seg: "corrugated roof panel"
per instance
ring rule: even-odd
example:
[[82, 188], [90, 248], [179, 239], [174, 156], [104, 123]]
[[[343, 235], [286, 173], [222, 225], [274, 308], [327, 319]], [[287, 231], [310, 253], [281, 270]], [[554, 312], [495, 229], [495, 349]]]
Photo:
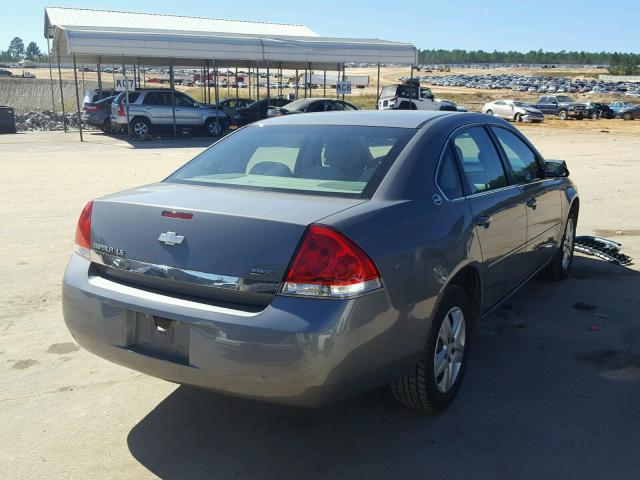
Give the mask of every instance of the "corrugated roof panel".
[[208, 32], [265, 35], [285, 35], [318, 37], [317, 33], [303, 25], [299, 25], [219, 19], [158, 14], [58, 7], [45, 7], [45, 37], [53, 38], [53, 31], [56, 26], [75, 27], [79, 26], [92, 27], [100, 27], [141, 28], [158, 30], [173, 31]]

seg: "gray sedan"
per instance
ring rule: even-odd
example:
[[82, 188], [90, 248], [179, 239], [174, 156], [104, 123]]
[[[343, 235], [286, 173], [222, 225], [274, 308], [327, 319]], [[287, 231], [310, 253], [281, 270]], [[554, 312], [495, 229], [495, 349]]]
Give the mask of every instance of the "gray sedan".
[[545, 160], [520, 132], [502, 120], [482, 114], [408, 111], [358, 111], [284, 116], [252, 124], [226, 136], [162, 182], [120, 192], [87, 203], [77, 225], [74, 251], [63, 279], [63, 318], [76, 341], [88, 350], [111, 361], [169, 381], [193, 385], [228, 394], [294, 405], [318, 406], [388, 384], [401, 404], [430, 413], [444, 409], [457, 395], [468, 362], [474, 324], [541, 270], [553, 281], [567, 277], [571, 266], [579, 199], [564, 162]]

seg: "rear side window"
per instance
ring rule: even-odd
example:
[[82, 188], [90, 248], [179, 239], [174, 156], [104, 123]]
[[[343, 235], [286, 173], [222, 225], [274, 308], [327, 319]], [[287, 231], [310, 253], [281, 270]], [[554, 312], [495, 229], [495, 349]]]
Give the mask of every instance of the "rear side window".
[[491, 128], [498, 139], [500, 144], [504, 151], [512, 170], [515, 182], [518, 183], [527, 183], [542, 178], [542, 172], [534, 152], [521, 140], [513, 133], [501, 128]]
[[454, 149], [460, 161], [471, 194], [482, 192], [504, 187], [508, 185], [507, 178], [498, 153], [495, 148], [493, 143], [488, 134], [482, 127], [473, 127], [456, 136], [453, 141]]
[[168, 181], [243, 189], [255, 189], [363, 197], [373, 192], [385, 174], [416, 130], [403, 128], [320, 125], [276, 125], [272, 126], [254, 126], [243, 129], [221, 140], [167, 179]]
[[449, 144], [444, 153], [440, 163], [436, 181], [438, 185], [446, 197], [451, 200], [463, 197], [463, 191], [458, 171], [455, 162], [455, 158], [451, 147]]

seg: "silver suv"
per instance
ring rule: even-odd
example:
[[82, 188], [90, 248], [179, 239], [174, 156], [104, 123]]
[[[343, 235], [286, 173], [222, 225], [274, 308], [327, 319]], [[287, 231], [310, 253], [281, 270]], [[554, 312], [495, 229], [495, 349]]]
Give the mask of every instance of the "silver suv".
[[[172, 92], [175, 97], [175, 120], [178, 128], [188, 127], [212, 136], [219, 136], [225, 131], [229, 124], [228, 118], [224, 112], [211, 105], [200, 103], [183, 93], [176, 92], [166, 89], [154, 89], [129, 92], [128, 97], [129, 119], [131, 133], [137, 137], [142, 137], [152, 132], [172, 131], [173, 119]], [[113, 124], [119, 124], [126, 129], [127, 119], [125, 92], [121, 92], [114, 100], [111, 109], [111, 120]]]

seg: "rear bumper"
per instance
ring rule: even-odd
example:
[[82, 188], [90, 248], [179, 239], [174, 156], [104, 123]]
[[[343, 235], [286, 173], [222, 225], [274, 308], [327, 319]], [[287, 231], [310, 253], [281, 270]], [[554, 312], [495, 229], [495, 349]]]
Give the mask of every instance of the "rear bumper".
[[[391, 305], [387, 292], [383, 289], [352, 300], [321, 300], [276, 296], [270, 305], [257, 313], [180, 299], [131, 287], [97, 276], [90, 276], [90, 262], [74, 254], [66, 270], [63, 283], [63, 311], [66, 324], [76, 341], [87, 350], [113, 362], [164, 380], [197, 386], [228, 394], [299, 406], [320, 406], [380, 386], [404, 375], [413, 368], [423, 342]], [[141, 346], [140, 335], [154, 320], [154, 316], [170, 320], [181, 329], [182, 355], [165, 354]]]

